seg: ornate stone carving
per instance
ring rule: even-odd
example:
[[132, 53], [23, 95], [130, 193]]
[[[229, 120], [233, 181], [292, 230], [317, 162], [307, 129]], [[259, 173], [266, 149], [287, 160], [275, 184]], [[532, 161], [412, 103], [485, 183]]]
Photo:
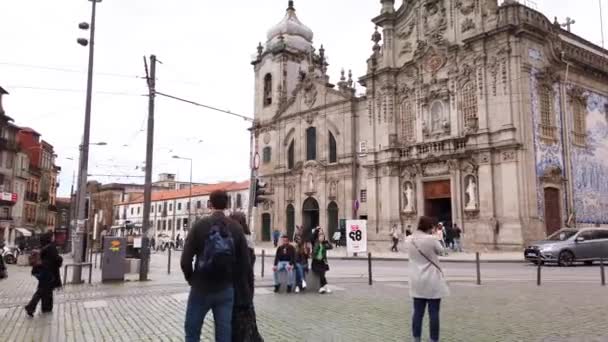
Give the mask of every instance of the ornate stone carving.
[[444, 32], [447, 28], [447, 20], [446, 9], [444, 4], [444, 0], [427, 0], [424, 6], [423, 14], [424, 26], [425, 31], [428, 35], [439, 32]]
[[415, 27], [416, 23], [413, 19], [409, 24], [404, 25], [404, 26], [396, 35], [396, 37], [403, 40], [407, 40], [412, 34]]
[[432, 48], [427, 54], [423, 63], [425, 70], [430, 73], [435, 74], [444, 67], [447, 61], [447, 56], [438, 53]]
[[315, 104], [317, 97], [318, 92], [315, 85], [311, 75], [306, 76], [303, 81], [304, 99], [304, 103], [310, 108]]
[[559, 166], [551, 165], [553, 166], [548, 166], [544, 171], [542, 177], [541, 175], [541, 180], [545, 183], [560, 184], [564, 182], [563, 174], [562, 170]]
[[400, 56], [402, 56], [406, 54], [411, 53], [413, 50], [413, 46], [412, 42], [405, 42], [402, 47], [400, 51]]
[[335, 199], [337, 196], [337, 184], [338, 182], [334, 180], [332, 180], [329, 185], [329, 198], [331, 199]]
[[389, 145], [392, 149], [393, 148], [398, 146], [398, 135], [396, 134], [390, 134], [389, 137]]
[[449, 169], [447, 163], [445, 162], [437, 162], [435, 163], [424, 164], [423, 167], [423, 172], [424, 176], [434, 176], [445, 175], [449, 173]]
[[287, 189], [287, 201], [289, 202], [293, 202], [295, 199], [295, 185], [293, 184], [288, 184]]
[[316, 115], [316, 113], [310, 113], [306, 115], [305, 118], [306, 123], [308, 123], [308, 125], [312, 125], [314, 121], [314, 119]]
[[456, 8], [460, 9], [460, 12], [464, 15], [468, 15], [472, 13], [474, 11], [475, 7], [475, 0], [458, 0], [456, 3]]
[[502, 159], [502, 161], [506, 162], [515, 161], [516, 161], [517, 157], [516, 152], [515, 150], [506, 150], [508, 151], [504, 151], [501, 153]]
[[490, 152], [483, 152], [479, 153], [476, 159], [478, 164], [489, 164], [491, 161], [491, 156]]
[[269, 133], [265, 133], [263, 139], [264, 144], [269, 144], [269, 143], [271, 139], [271, 137]]
[[586, 103], [587, 101], [588, 96], [583, 88], [577, 86], [573, 86], [569, 88], [567, 92], [569, 97], [571, 101], [573, 100], [582, 102]]
[[476, 26], [474, 22], [471, 18], [468, 18], [464, 20], [461, 25], [461, 32], [463, 33], [467, 32], [471, 30], [474, 30]]

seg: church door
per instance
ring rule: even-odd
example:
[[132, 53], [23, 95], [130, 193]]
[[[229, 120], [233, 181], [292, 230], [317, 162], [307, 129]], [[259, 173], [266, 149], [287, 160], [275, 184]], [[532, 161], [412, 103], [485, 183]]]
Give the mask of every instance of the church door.
[[286, 224], [287, 234], [289, 238], [293, 240], [295, 229], [295, 210], [293, 205], [289, 204], [286, 209]]
[[262, 240], [265, 241], [271, 241], [271, 216], [269, 213], [265, 213], [263, 214], [262, 215]]
[[544, 191], [545, 213], [544, 214], [545, 218], [546, 230], [547, 236], [552, 234], [561, 228], [560, 201], [559, 190], [554, 188], [545, 188]]
[[303, 224], [302, 224], [305, 237], [310, 237], [313, 228], [319, 227], [319, 206], [317, 201], [314, 198], [310, 197], [305, 200], [302, 208], [303, 212]]
[[339, 211], [338, 207], [336, 203], [332, 201], [328, 206], [327, 211], [327, 216], [328, 220], [327, 227], [329, 234], [328, 238], [330, 239], [333, 238], [334, 233], [338, 231], [339, 225], [339, 219], [338, 217]]

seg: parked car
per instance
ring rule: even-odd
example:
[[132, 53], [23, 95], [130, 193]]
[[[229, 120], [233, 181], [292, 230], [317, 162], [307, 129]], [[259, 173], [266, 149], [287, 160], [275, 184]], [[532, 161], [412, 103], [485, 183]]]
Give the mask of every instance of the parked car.
[[554, 233], [545, 240], [536, 242], [527, 247], [524, 252], [524, 256], [527, 261], [538, 263], [540, 258], [540, 263], [556, 263], [562, 266], [570, 266], [577, 262], [583, 262], [589, 265], [601, 259], [608, 259], [608, 228], [584, 228], [580, 229], [566, 228]]

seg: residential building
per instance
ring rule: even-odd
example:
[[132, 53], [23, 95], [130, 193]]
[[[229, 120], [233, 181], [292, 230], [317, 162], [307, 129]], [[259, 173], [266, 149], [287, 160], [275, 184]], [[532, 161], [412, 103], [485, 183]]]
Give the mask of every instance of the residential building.
[[15, 158], [18, 148], [16, 139], [17, 127], [12, 123], [13, 119], [7, 115], [3, 107], [3, 97], [9, 93], [0, 86], [0, 241], [5, 241], [10, 244], [15, 241], [16, 233], [13, 217], [13, 211], [18, 199], [17, 194], [14, 190], [13, 178], [13, 170]]
[[368, 69], [357, 81], [365, 88], [362, 96], [356, 95], [354, 79], [344, 73], [335, 87], [327, 76], [327, 49], [313, 47], [313, 32], [297, 18], [294, 2], [290, 0], [285, 18], [269, 31], [265, 46], [259, 45], [253, 63], [255, 79], [254, 153], [264, 157], [257, 175], [269, 184], [269, 199], [255, 216], [255, 229], [267, 241], [274, 227], [293, 231], [297, 222], [308, 231], [319, 224], [331, 235], [338, 229], [340, 219], [367, 219], [368, 240], [387, 240], [391, 226], [415, 226], [419, 215], [432, 215], [448, 225], [456, 223], [465, 230], [464, 245], [477, 248], [519, 249], [528, 242], [542, 238], [565, 225], [608, 224], [608, 51], [566, 30], [537, 11], [516, 1], [478, 0], [404, 0], [395, 7], [395, 0], [380, 0], [379, 13], [370, 13], [377, 28], [372, 33], [371, 56], [361, 56]]
[[[187, 189], [191, 186], [190, 182], [178, 181], [175, 174], [167, 173], [163, 173], [159, 175], [159, 181], [153, 182], [153, 186], [160, 187], [178, 190], [183, 189]], [[192, 186], [201, 185], [206, 185], [201, 183], [192, 183]]]
[[[174, 237], [180, 234], [183, 238], [187, 235], [190, 219], [192, 222], [211, 213], [209, 199], [211, 192], [221, 189], [227, 191], [229, 196], [229, 204], [226, 212], [239, 211], [246, 213], [248, 207], [249, 182], [225, 182], [216, 184], [198, 185], [191, 189], [153, 191], [150, 216], [151, 224], [151, 235], [156, 237], [160, 234], [165, 234]], [[141, 227], [143, 220], [143, 194], [114, 206], [114, 225], [134, 224]]]

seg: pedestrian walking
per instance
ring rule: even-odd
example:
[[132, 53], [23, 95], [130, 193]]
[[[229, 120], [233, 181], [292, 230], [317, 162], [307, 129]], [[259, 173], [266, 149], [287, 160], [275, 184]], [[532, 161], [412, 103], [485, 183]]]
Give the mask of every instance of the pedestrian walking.
[[448, 225], [444, 227], [445, 235], [445, 240], [446, 248], [453, 250], [454, 238], [454, 232], [452, 227], [448, 224]]
[[412, 232], [411, 225], [408, 225], [405, 232], [405, 236], [408, 237], [412, 235]]
[[311, 266], [312, 270], [315, 274], [319, 276], [320, 280], [320, 286], [319, 293], [323, 294], [327, 293], [328, 295], [332, 291], [327, 287], [328, 283], [326, 278], [326, 274], [329, 270], [329, 265], [327, 259], [327, 251], [332, 249], [332, 245], [326, 240], [325, 235], [322, 229], [318, 228], [317, 233], [317, 240], [314, 245], [312, 255], [313, 257]]
[[392, 244], [391, 251], [394, 252], [398, 252], [399, 235], [397, 225], [393, 225], [390, 234], [392, 240]]
[[[232, 325], [232, 342], [241, 342], [245, 341], [250, 342], [263, 342], [263, 339], [260, 334], [257, 327], [257, 322], [255, 310], [253, 303], [253, 298], [251, 298], [251, 306], [247, 307], [240, 307], [236, 306], [233, 308]], [[247, 277], [247, 278], [253, 293], [254, 287], [254, 278], [255, 248], [251, 232], [248, 226], [246, 216], [240, 212], [233, 212], [230, 216], [230, 218], [239, 224], [243, 230], [248, 246], [251, 265], [251, 272]]]
[[294, 270], [296, 257], [296, 251], [293, 245], [290, 244], [289, 237], [283, 234], [281, 244], [276, 250], [273, 269], [274, 283], [274, 292], [278, 293], [280, 289], [280, 285], [279, 276], [281, 272], [287, 272], [287, 293], [291, 293], [295, 280]]
[[440, 309], [441, 299], [449, 294], [449, 290], [442, 270], [440, 266], [438, 256], [442, 254], [443, 248], [439, 241], [433, 235], [434, 218], [422, 216], [419, 221], [418, 230], [406, 240], [409, 257], [409, 287], [410, 295], [413, 301], [412, 330], [412, 335], [415, 342], [421, 341], [423, 320], [426, 309], [428, 307], [430, 322], [430, 341], [434, 342], [439, 341], [440, 325]]
[[272, 236], [273, 238], [273, 243], [275, 248], [278, 247], [278, 242], [281, 234], [279, 230], [275, 229], [273, 232]]
[[[203, 324], [208, 311], [213, 310], [215, 329], [215, 342], [232, 342], [232, 324], [234, 308], [252, 308], [253, 286], [252, 271], [247, 242], [241, 226], [224, 215], [224, 211], [227, 207], [228, 199], [227, 193], [222, 190], [216, 190], [210, 194], [210, 202], [213, 212], [211, 216], [199, 220], [188, 235], [181, 259], [181, 266], [185, 279], [191, 287], [187, 305], [185, 321], [185, 342], [199, 342]], [[194, 269], [192, 261], [196, 261]]]
[[437, 224], [434, 229], [434, 234], [433, 234], [437, 240], [438, 240], [442, 247], [443, 248], [442, 255], [445, 255], [446, 253], [446, 246], [444, 236], [444, 232], [442, 223]]
[[32, 275], [37, 278], [38, 282], [37, 289], [29, 303], [26, 305], [25, 310], [29, 317], [33, 317], [39, 302], [41, 302], [41, 307], [42, 313], [51, 313], [53, 309], [53, 291], [62, 286], [60, 275], [60, 269], [64, 260], [59, 254], [53, 241], [53, 237], [52, 233], [45, 233], [40, 238], [41, 249], [33, 251], [30, 257], [30, 262], [32, 265]]
[[454, 250], [458, 252], [463, 252], [461, 242], [462, 231], [460, 227], [456, 224], [454, 224], [453, 232], [454, 236]]

